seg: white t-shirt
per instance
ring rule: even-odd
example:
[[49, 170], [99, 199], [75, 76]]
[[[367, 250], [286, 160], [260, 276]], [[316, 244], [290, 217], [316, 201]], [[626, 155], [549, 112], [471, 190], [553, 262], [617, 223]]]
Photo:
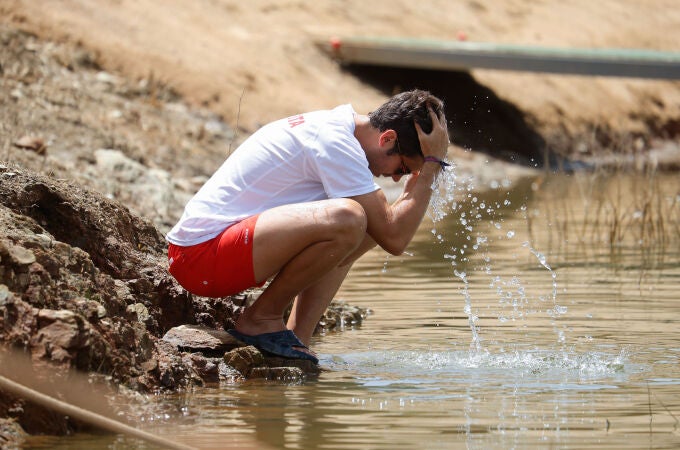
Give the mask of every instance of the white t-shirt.
[[213, 238], [229, 226], [250, 216], [278, 206], [334, 198], [348, 197], [365, 194], [379, 189], [369, 169], [365, 153], [354, 135], [354, 111], [351, 105], [341, 105], [332, 110], [316, 111], [279, 120], [266, 125], [251, 136], [231, 155], [188, 203], [180, 220], [166, 236], [168, 241], [179, 246], [195, 245]]

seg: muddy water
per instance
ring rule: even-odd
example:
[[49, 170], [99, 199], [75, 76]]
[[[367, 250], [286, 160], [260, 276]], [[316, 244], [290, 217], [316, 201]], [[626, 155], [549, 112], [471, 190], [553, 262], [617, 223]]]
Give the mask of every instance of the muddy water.
[[[325, 371], [318, 380], [292, 385], [258, 382], [198, 390], [181, 396], [159, 399], [165, 413], [144, 415], [139, 426], [200, 448], [372, 449], [455, 448], [595, 448], [599, 449], [678, 448], [680, 442], [680, 242], [679, 234], [680, 184], [676, 175], [598, 177], [582, 175], [531, 178], [512, 183], [494, 179], [472, 189], [473, 180], [451, 180], [446, 206], [431, 212], [436, 221], [426, 219], [407, 254], [396, 258], [374, 251], [358, 262], [338, 296], [349, 303], [374, 309], [362, 326], [314, 339]], [[131, 448], [140, 444], [117, 437], [78, 436], [49, 442], [51, 448]]]

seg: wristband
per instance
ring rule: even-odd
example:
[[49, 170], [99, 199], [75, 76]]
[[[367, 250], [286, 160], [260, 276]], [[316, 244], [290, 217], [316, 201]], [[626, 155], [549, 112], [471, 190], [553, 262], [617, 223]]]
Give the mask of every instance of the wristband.
[[425, 156], [424, 158], [424, 162], [434, 162], [440, 165], [443, 171], [444, 170], [447, 167], [451, 165], [445, 161], [433, 156]]

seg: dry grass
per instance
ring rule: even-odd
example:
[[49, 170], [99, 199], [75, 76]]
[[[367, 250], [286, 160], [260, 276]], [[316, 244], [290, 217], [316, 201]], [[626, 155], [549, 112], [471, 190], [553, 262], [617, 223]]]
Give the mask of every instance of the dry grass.
[[[575, 242], [585, 245], [607, 245], [613, 251], [627, 247], [635, 247], [647, 250], [665, 251], [680, 244], [680, 186], [677, 182], [677, 174], [660, 172], [650, 165], [640, 170], [621, 167], [599, 169], [592, 172], [573, 174], [556, 182], [548, 181], [549, 187], [541, 188], [542, 194], [548, 196], [542, 216], [549, 231], [549, 245]], [[540, 218], [528, 216], [527, 223], [530, 236], [539, 224]]]

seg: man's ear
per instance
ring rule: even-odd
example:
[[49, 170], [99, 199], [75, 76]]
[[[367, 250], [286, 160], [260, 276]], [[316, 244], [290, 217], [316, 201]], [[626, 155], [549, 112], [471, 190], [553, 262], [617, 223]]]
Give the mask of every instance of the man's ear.
[[396, 143], [391, 144], [392, 142], [396, 142], [396, 139], [397, 135], [395, 130], [389, 129], [381, 133], [379, 137], [379, 145], [382, 147], [387, 146], [391, 147], [397, 144], [394, 144]]

